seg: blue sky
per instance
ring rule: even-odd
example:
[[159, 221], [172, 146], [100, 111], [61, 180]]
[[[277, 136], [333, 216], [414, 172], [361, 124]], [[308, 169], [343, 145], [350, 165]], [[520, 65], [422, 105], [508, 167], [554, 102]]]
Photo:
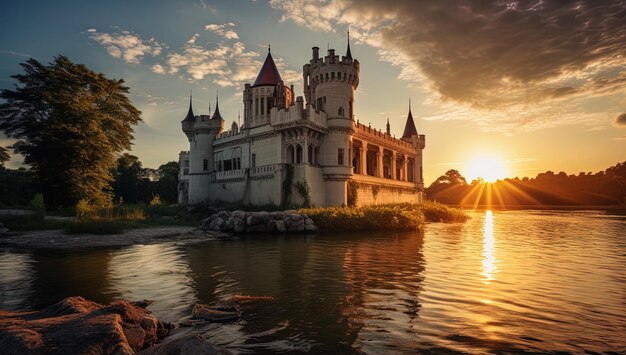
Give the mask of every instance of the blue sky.
[[[505, 162], [510, 176], [532, 176], [541, 171], [550, 170], [572, 172], [601, 170], [626, 158], [626, 127], [615, 119], [626, 111], [626, 102], [622, 79], [625, 75], [624, 59], [609, 50], [593, 57], [594, 48], [583, 48], [581, 53], [565, 45], [556, 56], [540, 56], [531, 49], [541, 49], [543, 53], [572, 37], [592, 38], [596, 34], [568, 27], [543, 39], [537, 36], [533, 15], [539, 20], [570, 16], [574, 12], [593, 21], [597, 11], [613, 12], [612, 2], [602, 2], [607, 8], [564, 8], [504, 9], [496, 1], [491, 8], [443, 8], [445, 16], [434, 16], [442, 10], [437, 2], [418, 4], [407, 0], [385, 4], [374, 1], [207, 1], [97, 1], [37, 1], [4, 3], [0, 21], [0, 89], [14, 86], [10, 75], [20, 72], [19, 63], [31, 57], [45, 63], [60, 53], [112, 78], [123, 78], [130, 88], [132, 101], [143, 113], [144, 122], [137, 127], [133, 151], [149, 168], [176, 159], [179, 151], [188, 149], [179, 123], [186, 113], [189, 91], [193, 89], [195, 114], [205, 113], [219, 90], [221, 111], [228, 127], [241, 109], [242, 83], [253, 82], [270, 44], [283, 78], [296, 86], [296, 95], [302, 95], [301, 68], [310, 59], [312, 46], [335, 48], [339, 54], [345, 53], [348, 24], [352, 30], [352, 53], [361, 63], [361, 80], [356, 95], [355, 114], [361, 121], [382, 129], [389, 116], [393, 134], [401, 135], [410, 97], [419, 133], [426, 134], [425, 171], [427, 184], [451, 167], [463, 170], [474, 156], [493, 155]], [[462, 11], [493, 20], [478, 28], [460, 28], [455, 14], [468, 18]], [[509, 27], [513, 33], [529, 33], [518, 45], [504, 45]], [[501, 31], [479, 32], [487, 26], [506, 26]], [[622, 35], [625, 27], [612, 25], [612, 32]], [[0, 137], [0, 145], [7, 146], [13, 141]], [[9, 166], [19, 166], [20, 157], [14, 157]], [[514, 16], [504, 25], [500, 19], [504, 16]], [[623, 14], [616, 14], [618, 24]]]

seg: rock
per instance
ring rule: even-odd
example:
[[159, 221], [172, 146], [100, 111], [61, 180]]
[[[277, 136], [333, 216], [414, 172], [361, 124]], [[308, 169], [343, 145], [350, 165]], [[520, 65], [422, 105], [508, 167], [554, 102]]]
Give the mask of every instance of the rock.
[[240, 315], [239, 310], [233, 307], [231, 308], [211, 308], [205, 305], [201, 304], [195, 304], [192, 311], [192, 315], [194, 319], [200, 319], [211, 322], [223, 322], [235, 320], [239, 319]]
[[279, 233], [284, 233], [286, 230], [287, 229], [284, 222], [285, 221], [279, 220], [275, 221], [271, 221], [274, 222], [275, 222], [275, 231]]
[[246, 227], [246, 231], [249, 232], [253, 233], [256, 232], [258, 233], [265, 232], [267, 231], [266, 226], [265, 224], [258, 224], [254, 225], [250, 225]]
[[315, 225], [312, 219], [311, 219], [307, 217], [306, 219], [305, 217], [305, 226], [313, 225], [313, 226]]
[[252, 226], [265, 223], [264, 216], [257, 214], [249, 214], [246, 220], [246, 225], [248, 226]]
[[0, 235], [8, 232], [9, 231], [8, 228], [4, 227], [4, 226], [1, 222], [0, 224]]
[[159, 321], [147, 310], [125, 301], [118, 301], [106, 306], [78, 297], [70, 297], [42, 310], [33, 312], [10, 312], [0, 311], [0, 342], [3, 354], [43, 353], [84, 354], [103, 353], [132, 354], [149, 346], [167, 334], [173, 326]]
[[233, 217], [233, 231], [236, 233], [241, 233], [245, 232], [246, 228], [246, 222], [244, 218], [245, 217], [241, 217], [237, 216], [238, 217]]
[[314, 225], [306, 225], [305, 223], [304, 230], [307, 232], [317, 232], [318, 230], [318, 228]]
[[139, 353], [142, 355], [170, 355], [174, 354], [197, 355], [229, 355], [233, 352], [218, 347], [209, 343], [200, 336], [196, 334], [189, 334], [171, 341], [158, 344]]
[[305, 230], [305, 224], [303, 220], [298, 221], [300, 222], [290, 222], [289, 226], [287, 227], [287, 231], [290, 232], [301, 232]]

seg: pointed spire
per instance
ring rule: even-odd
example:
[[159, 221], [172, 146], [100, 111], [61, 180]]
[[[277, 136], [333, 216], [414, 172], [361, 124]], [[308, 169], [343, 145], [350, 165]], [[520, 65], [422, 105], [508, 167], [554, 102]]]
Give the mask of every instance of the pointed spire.
[[390, 135], [390, 125], [389, 118], [387, 118], [386, 130], [386, 134], [389, 135]]
[[192, 107], [192, 92], [190, 91], [189, 107], [188, 112], [186, 116], [183, 121], [191, 121], [191, 122], [195, 121], [195, 118]]
[[208, 115], [210, 118], [211, 114], [211, 103], [209, 100], [209, 106]]
[[349, 28], [348, 26], [347, 37], [348, 40], [347, 45], [347, 49], [345, 57], [351, 59], [352, 59], [351, 51], [350, 46], [350, 39]]
[[412, 114], [411, 109], [411, 102], [409, 98], [409, 111], [402, 138], [409, 138], [414, 135], [418, 135], [416, 128]]
[[223, 120], [219, 110], [219, 95], [217, 92], [216, 97], [216, 104], [214, 113], [211, 119], [216, 119]]
[[268, 85], [277, 85], [282, 79], [274, 62], [271, 53], [269, 46], [268, 49], [268, 53], [264, 63], [253, 85], [253, 86]]

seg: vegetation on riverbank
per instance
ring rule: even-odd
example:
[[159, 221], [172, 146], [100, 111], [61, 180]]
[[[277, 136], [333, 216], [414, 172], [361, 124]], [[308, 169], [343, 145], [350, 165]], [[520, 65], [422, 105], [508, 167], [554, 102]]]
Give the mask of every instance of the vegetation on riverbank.
[[117, 205], [105, 208], [96, 207], [86, 204], [78, 204], [76, 208], [62, 210], [55, 214], [44, 217], [43, 214], [26, 212], [18, 215], [0, 215], [0, 222], [11, 231], [18, 231], [63, 229], [72, 234], [86, 233], [95, 234], [118, 234], [128, 229], [143, 228], [159, 226], [197, 226], [200, 215], [193, 212], [189, 212], [183, 207], [175, 205]]
[[338, 231], [369, 230], [411, 230], [418, 229], [426, 222], [461, 222], [466, 220], [470, 217], [463, 210], [449, 207], [442, 204], [427, 201], [420, 204], [396, 204], [356, 207], [338, 207], [301, 209], [297, 212], [307, 214], [323, 232]]

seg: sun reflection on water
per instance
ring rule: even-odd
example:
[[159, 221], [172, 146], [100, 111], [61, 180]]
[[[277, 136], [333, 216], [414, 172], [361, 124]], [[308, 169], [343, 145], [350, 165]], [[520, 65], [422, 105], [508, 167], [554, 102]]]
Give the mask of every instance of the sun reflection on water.
[[496, 264], [496, 259], [494, 255], [494, 245], [495, 243], [493, 229], [493, 214], [491, 210], [487, 210], [485, 214], [483, 225], [483, 250], [482, 273], [484, 277], [484, 280], [487, 284], [489, 281], [494, 279], [494, 275], [497, 270]]

